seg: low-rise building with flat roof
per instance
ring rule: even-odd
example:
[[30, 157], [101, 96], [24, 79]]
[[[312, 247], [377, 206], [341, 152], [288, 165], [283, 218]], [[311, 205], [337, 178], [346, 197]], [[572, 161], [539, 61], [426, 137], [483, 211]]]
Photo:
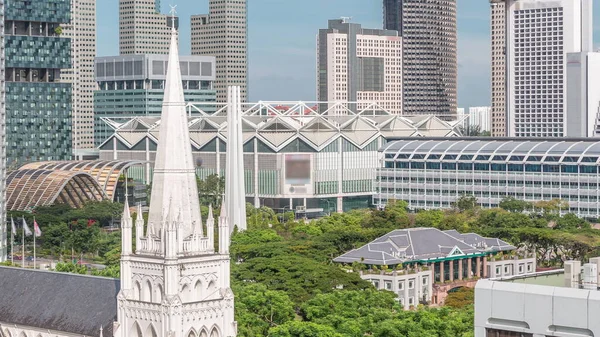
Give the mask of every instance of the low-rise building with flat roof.
[[600, 293], [598, 289], [598, 274], [600, 258], [595, 257], [582, 266], [580, 261], [566, 261], [564, 268], [526, 275], [478, 281], [475, 290], [475, 337], [503, 336], [528, 337], [555, 336], [600, 336]]

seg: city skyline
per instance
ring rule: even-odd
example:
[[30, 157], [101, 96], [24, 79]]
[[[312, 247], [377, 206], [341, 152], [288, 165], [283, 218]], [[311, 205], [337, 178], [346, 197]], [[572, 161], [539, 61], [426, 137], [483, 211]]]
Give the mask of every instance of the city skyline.
[[[263, 0], [249, 4], [248, 14], [249, 26], [248, 32], [249, 56], [249, 84], [250, 100], [314, 100], [316, 96], [315, 68], [316, 36], [319, 29], [326, 25], [328, 20], [346, 16], [352, 16], [352, 22], [359, 23], [368, 28], [381, 28], [383, 24], [382, 4], [380, 0], [309, 0], [302, 2], [275, 0]], [[489, 2], [478, 0], [463, 0], [457, 4], [458, 36], [458, 107], [490, 105], [490, 16]], [[98, 25], [98, 56], [118, 55], [118, 0], [106, 0], [97, 4], [98, 17], [103, 18], [103, 23]], [[208, 12], [208, 0], [179, 0], [177, 9], [180, 17]], [[180, 20], [181, 28], [181, 51], [183, 55], [190, 55], [190, 28], [189, 17]], [[600, 6], [594, 6], [594, 49], [600, 48]], [[162, 0], [162, 13], [168, 13], [170, 3]], [[273, 29], [273, 25], [283, 25], [287, 29]]]

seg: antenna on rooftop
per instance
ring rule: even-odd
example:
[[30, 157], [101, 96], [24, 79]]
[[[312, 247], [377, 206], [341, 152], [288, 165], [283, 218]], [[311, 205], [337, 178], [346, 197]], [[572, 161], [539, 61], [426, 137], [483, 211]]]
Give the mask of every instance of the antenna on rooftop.
[[347, 23], [352, 20], [352, 17], [346, 17], [342, 16], [341, 18], [343, 22], [343, 23]]

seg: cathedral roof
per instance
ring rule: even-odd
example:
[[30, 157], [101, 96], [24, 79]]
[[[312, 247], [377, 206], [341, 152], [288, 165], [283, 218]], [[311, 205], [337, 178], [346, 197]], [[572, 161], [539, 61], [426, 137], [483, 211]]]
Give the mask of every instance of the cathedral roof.
[[15, 324], [94, 337], [99, 337], [101, 324], [103, 328], [103, 337], [113, 337], [113, 323], [117, 318], [117, 295], [120, 289], [119, 280], [108, 278], [7, 267], [0, 267], [0, 321], [4, 323]]

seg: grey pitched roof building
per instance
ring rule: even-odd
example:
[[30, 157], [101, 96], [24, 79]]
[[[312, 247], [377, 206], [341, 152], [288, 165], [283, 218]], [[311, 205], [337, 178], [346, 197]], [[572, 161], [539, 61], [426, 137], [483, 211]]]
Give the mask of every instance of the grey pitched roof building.
[[372, 265], [393, 265], [410, 262], [424, 262], [456, 256], [477, 255], [488, 253], [513, 250], [517, 248], [497, 238], [486, 238], [474, 233], [462, 234], [454, 230], [444, 231], [433, 228], [410, 228], [412, 229], [395, 230], [357, 249], [352, 250], [334, 259], [334, 262], [345, 263], [359, 262]]
[[102, 324], [104, 337], [113, 337], [113, 322], [117, 320], [117, 295], [120, 289], [119, 280], [115, 279], [81, 275], [5, 267], [0, 267], [0, 322], [59, 331], [93, 337], [99, 337]]

